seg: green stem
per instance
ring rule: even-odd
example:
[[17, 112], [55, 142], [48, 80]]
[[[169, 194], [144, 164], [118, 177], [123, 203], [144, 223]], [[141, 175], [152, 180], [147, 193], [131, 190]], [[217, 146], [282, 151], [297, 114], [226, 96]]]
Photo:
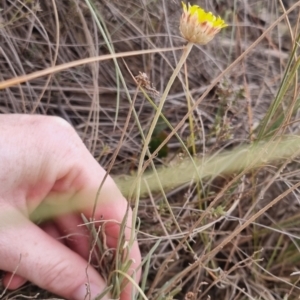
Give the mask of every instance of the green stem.
[[185, 48], [184, 47], [183, 53], [173, 73], [170, 78], [161, 98], [159, 105], [152, 122], [148, 133], [145, 140], [144, 147], [143, 147], [141, 155], [139, 165], [138, 172], [139, 176], [140, 174], [147, 150], [154, 130], [156, 126], [158, 120], [163, 108], [165, 102], [169, 93], [171, 87], [174, 82], [175, 79], [178, 75], [190, 52], [193, 46], [193, 43], [188, 43]]
[[166, 87], [161, 98], [160, 102], [155, 114], [149, 130], [147, 135], [144, 141], [144, 145], [141, 154], [137, 173], [137, 177], [135, 183], [131, 187], [129, 198], [130, 199], [136, 186], [135, 206], [133, 210], [133, 223], [132, 225], [134, 229], [135, 224], [134, 223], [137, 218], [138, 205], [139, 201], [140, 193], [141, 182], [143, 167], [145, 157], [148, 150], [148, 146], [151, 140], [151, 138], [158, 120], [162, 112], [163, 107], [169, 93], [171, 87], [179, 73], [189, 54], [193, 46], [193, 43], [188, 43], [184, 49], [181, 57], [175, 69], [172, 74]]

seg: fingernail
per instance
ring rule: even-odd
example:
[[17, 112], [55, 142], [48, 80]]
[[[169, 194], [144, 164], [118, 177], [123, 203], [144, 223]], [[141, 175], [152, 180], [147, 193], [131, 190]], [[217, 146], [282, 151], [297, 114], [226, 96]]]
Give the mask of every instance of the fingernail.
[[[93, 300], [103, 292], [103, 290], [101, 290], [100, 286], [93, 283], [91, 283], [87, 286], [88, 285], [82, 285], [77, 289], [73, 295], [72, 299], [77, 300]], [[105, 296], [100, 299], [102, 300], [107, 300], [109, 299], [108, 295], [105, 295]]]

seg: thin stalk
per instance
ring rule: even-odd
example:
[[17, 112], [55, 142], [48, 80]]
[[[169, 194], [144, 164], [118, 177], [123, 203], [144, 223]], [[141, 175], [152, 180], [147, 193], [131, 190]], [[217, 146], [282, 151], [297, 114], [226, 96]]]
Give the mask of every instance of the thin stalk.
[[169, 93], [171, 87], [175, 79], [178, 75], [190, 52], [193, 46], [193, 43], [188, 43], [184, 49], [181, 58], [172, 74], [166, 87], [161, 98], [159, 105], [155, 114], [149, 130], [147, 135], [144, 141], [144, 145], [140, 157], [136, 180], [130, 192], [130, 199], [132, 195], [135, 187], [136, 187], [135, 202], [135, 206], [133, 210], [133, 223], [137, 218], [137, 211], [139, 200], [140, 194], [141, 180], [143, 169], [144, 160], [146, 155], [147, 151], [149, 151], [148, 146], [150, 142], [158, 120], [162, 112], [162, 109]]
[[[111, 54], [115, 54], [114, 46], [108, 31], [101, 15], [97, 9], [96, 10], [95, 5], [92, 1], [88, 0], [85, 0], [86, 3], [95, 21], [106, 44]], [[112, 58], [115, 66], [116, 84], [117, 95], [116, 96], [116, 104], [114, 126], [114, 130], [117, 123], [118, 116], [120, 104], [120, 80], [122, 77], [122, 83], [125, 89], [126, 89], [126, 85], [117, 60], [116, 58]]]
[[[270, 121], [274, 115], [282, 101], [283, 98], [291, 82], [291, 79], [293, 79], [297, 70], [299, 66], [299, 59], [297, 59], [295, 64], [293, 68], [292, 63], [295, 59], [296, 51], [298, 48], [298, 44], [300, 40], [300, 35], [299, 35], [296, 42], [288, 62], [286, 70], [280, 85], [279, 89], [275, 98], [267, 113], [263, 119], [260, 125], [260, 128], [257, 136], [257, 140], [260, 141], [264, 136], [266, 132], [267, 127]], [[292, 71], [290, 73], [290, 71], [292, 67]]]
[[193, 46], [193, 44], [192, 43], [188, 43], [185, 48], [184, 47], [183, 53], [173, 73], [170, 78], [161, 98], [159, 105], [152, 122], [148, 133], [146, 137], [143, 149], [141, 154], [138, 172], [139, 176], [142, 169], [142, 167], [148, 147], [149, 144], [153, 133], [165, 102], [169, 93], [171, 87], [174, 82], [175, 79], [178, 75], [190, 52]]
[[188, 112], [190, 112], [189, 118], [190, 134], [189, 140], [188, 143], [191, 147], [192, 149], [192, 153], [195, 157], [196, 153], [195, 136], [194, 131], [194, 123], [193, 116], [191, 108], [191, 99], [189, 91], [189, 86], [187, 70], [187, 66], [185, 63], [185, 76], [186, 94], [185, 92], [187, 102]]

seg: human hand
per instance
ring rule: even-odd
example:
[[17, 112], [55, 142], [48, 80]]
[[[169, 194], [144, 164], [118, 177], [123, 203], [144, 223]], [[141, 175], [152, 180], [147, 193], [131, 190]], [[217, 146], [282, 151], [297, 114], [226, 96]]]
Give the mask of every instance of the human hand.
[[[91, 295], [85, 299], [92, 299], [105, 288], [106, 284], [95, 269], [89, 266], [87, 271], [89, 251], [88, 232], [84, 226], [77, 226], [83, 223], [79, 213], [83, 213], [87, 218], [91, 217], [96, 194], [105, 172], [90, 154], [72, 127], [61, 118], [32, 115], [0, 115], [0, 269], [7, 272], [3, 279], [4, 286], [9, 285], [9, 289], [16, 289], [28, 280], [45, 289], [68, 299], [81, 300], [86, 296], [86, 283], [89, 282]], [[121, 194], [111, 177], [108, 176], [101, 190], [95, 213], [95, 220], [116, 220], [106, 224], [105, 229], [108, 248], [116, 248], [121, 223], [127, 208], [127, 202]], [[59, 204], [81, 205], [79, 211], [70, 213], [57, 217], [50, 223], [41, 228], [29, 220], [29, 214], [48, 198], [55, 199], [59, 209]], [[133, 262], [131, 266], [131, 274], [140, 263], [141, 257], [137, 242], [135, 242], [129, 255]], [[132, 286], [128, 283], [121, 296], [122, 300], [131, 300]], [[125, 234], [127, 240], [130, 236], [131, 218], [131, 210], [129, 212]], [[56, 238], [70, 235], [70, 238], [60, 241]], [[138, 281], [140, 277], [139, 270], [136, 275]]]

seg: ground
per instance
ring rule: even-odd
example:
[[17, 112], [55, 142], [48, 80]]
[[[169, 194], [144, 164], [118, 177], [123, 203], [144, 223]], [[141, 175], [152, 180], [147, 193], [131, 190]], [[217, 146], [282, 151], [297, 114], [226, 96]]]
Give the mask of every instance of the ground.
[[[212, 42], [203, 46], [194, 45], [188, 58], [168, 93], [162, 112], [165, 118], [160, 117], [150, 140], [149, 148], [152, 154], [176, 126], [176, 131], [159, 154], [149, 159], [158, 171], [162, 189], [150, 180], [149, 188], [145, 187], [138, 202], [138, 237], [143, 257], [149, 263], [144, 267], [142, 289], [149, 299], [296, 299], [300, 293], [299, 275], [290, 275], [300, 269], [299, 238], [299, 190], [293, 186], [300, 180], [297, 152], [288, 153], [286, 135], [299, 136], [299, 112], [298, 45], [300, 1], [259, 0], [255, 1], [199, 0], [194, 3], [222, 17], [230, 25], [218, 34]], [[118, 58], [86, 63], [55, 72], [52, 68], [46, 75], [10, 85], [2, 85], [0, 89], [0, 113], [34, 113], [60, 116], [72, 124], [90, 151], [102, 166], [108, 167], [117, 149], [111, 172], [130, 202], [129, 191], [123, 188], [136, 176], [143, 147], [143, 134], [147, 135], [162, 95], [187, 43], [180, 35], [179, 24], [182, 9], [180, 0], [89, 1], [62, 0], [52, 1], [11, 1], [0, 2], [1, 82], [13, 78], [82, 59], [116, 53], [124, 53]], [[39, 291], [38, 299], [52, 299], [50, 295], [29, 284], [17, 291], [4, 294], [2, 299], [13, 299], [17, 295], [34, 296]], [[136, 77], [140, 74], [146, 78], [148, 98], [138, 89]], [[269, 142], [273, 143], [266, 154], [261, 158], [262, 147]], [[240, 151], [253, 152], [250, 161], [240, 155]], [[153, 178], [153, 166], [148, 165], [144, 173]], [[134, 114], [126, 121], [133, 100]], [[124, 56], [127, 51], [136, 51], [134, 56]], [[125, 135], [120, 148], [119, 142], [124, 131]], [[193, 169], [196, 164], [199, 168], [197, 175]], [[272, 149], [283, 150], [276, 153]]]

